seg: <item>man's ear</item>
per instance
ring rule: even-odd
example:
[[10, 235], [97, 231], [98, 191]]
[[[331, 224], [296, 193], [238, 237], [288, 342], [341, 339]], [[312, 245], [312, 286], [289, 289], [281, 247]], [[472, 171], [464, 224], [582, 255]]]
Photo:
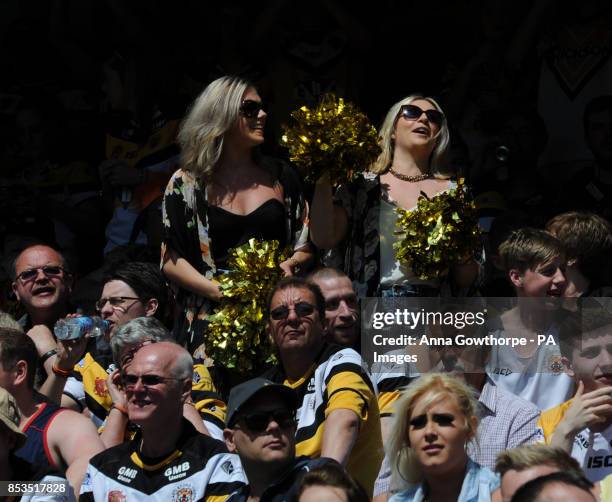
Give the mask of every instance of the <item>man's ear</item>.
[[237, 453], [237, 448], [235, 443], [234, 442], [234, 432], [232, 429], [226, 428], [223, 431], [224, 442], [225, 442], [227, 448], [230, 453]]
[[190, 397], [193, 383], [192, 382], [192, 378], [187, 379], [186, 377], [183, 382], [182, 397], [184, 402]]
[[145, 304], [145, 316], [150, 317], [150, 316], [154, 316], [157, 311], [159, 304], [158, 300], [155, 298], [150, 298]]
[[17, 287], [17, 281], [13, 282], [11, 286], [12, 288], [12, 290], [18, 302], [19, 300], [20, 302], [20, 298]]
[[27, 382], [28, 378], [28, 371], [35, 371], [35, 368], [28, 368], [28, 363], [24, 360], [19, 360], [16, 364], [14, 370], [15, 374], [13, 383], [16, 387], [23, 384], [23, 382]]
[[567, 375], [573, 378], [574, 378], [576, 374], [572, 367], [571, 362], [568, 357], [562, 356], [561, 361], [563, 365], [564, 370]]
[[520, 288], [523, 286], [523, 275], [525, 275], [518, 270], [518, 269], [513, 268], [508, 271], [508, 276], [511, 282], [515, 287]]

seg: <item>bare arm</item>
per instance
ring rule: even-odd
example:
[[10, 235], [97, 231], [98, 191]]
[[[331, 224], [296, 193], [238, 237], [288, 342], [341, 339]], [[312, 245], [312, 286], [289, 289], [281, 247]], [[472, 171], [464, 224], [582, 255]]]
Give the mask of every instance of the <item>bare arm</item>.
[[347, 409], [335, 409], [330, 413], [325, 422], [322, 444], [321, 457], [333, 458], [341, 464], [345, 466], [358, 436], [360, 423], [359, 417], [354, 411]]
[[173, 250], [169, 248], [162, 269], [167, 278], [181, 287], [192, 292], [210, 299], [214, 301], [219, 301], [222, 295], [217, 284], [202, 275], [185, 259], [181, 257]]
[[[59, 369], [65, 371], [71, 371], [78, 362], [83, 358], [87, 345], [88, 338], [84, 337], [76, 340], [57, 341], [57, 354], [49, 358], [51, 365], [55, 365]], [[47, 397], [51, 401], [79, 412], [80, 410], [78, 404], [72, 399], [67, 396], [63, 396], [62, 393], [66, 384], [67, 377], [55, 374], [50, 367], [47, 378], [41, 387], [39, 392]]]
[[120, 370], [116, 369], [112, 373], [108, 375], [106, 382], [107, 388], [113, 402], [118, 408], [113, 406], [107, 416], [103, 432], [99, 435], [106, 448], [108, 448], [123, 443], [125, 439], [125, 434], [128, 423], [128, 415], [121, 410], [127, 411], [127, 399], [124, 393], [118, 384], [120, 379]]
[[98, 435], [94, 424], [87, 418], [77, 413], [70, 411], [63, 411], [53, 420], [47, 434], [49, 447], [54, 460], [57, 464], [66, 466], [66, 477], [77, 494], [91, 457], [105, 449], [104, 445]]
[[342, 208], [333, 204], [332, 189], [328, 173], [324, 173], [316, 184], [311, 207], [310, 218], [310, 235], [313, 243], [318, 247], [324, 249], [330, 249], [336, 246], [344, 237], [347, 230], [348, 221], [346, 211]]

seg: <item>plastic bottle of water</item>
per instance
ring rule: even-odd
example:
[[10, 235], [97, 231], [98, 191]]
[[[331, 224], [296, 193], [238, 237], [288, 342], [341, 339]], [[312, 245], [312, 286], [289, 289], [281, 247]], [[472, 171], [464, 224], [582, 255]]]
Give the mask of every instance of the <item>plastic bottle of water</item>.
[[71, 340], [78, 339], [84, 336], [92, 338], [104, 335], [108, 330], [109, 326], [109, 322], [97, 316], [93, 317], [83, 317], [66, 318], [58, 320], [54, 327], [54, 335], [59, 340]]

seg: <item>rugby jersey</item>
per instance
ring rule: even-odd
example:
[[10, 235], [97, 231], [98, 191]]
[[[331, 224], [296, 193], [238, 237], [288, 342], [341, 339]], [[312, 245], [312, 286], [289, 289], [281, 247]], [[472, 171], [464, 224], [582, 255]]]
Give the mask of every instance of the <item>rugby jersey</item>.
[[[92, 413], [92, 418], [97, 427], [101, 427], [112, 405], [112, 399], [106, 385], [106, 379], [116, 368], [110, 354], [95, 351], [86, 353], [84, 357], [74, 368], [72, 375], [68, 379], [63, 393], [75, 400], [83, 408], [88, 408]], [[192, 400], [214, 438], [221, 439], [225, 416], [225, 404], [218, 395], [208, 370], [201, 361], [197, 360], [193, 366]]]
[[216, 502], [226, 500], [229, 495], [243, 486], [247, 482], [238, 456], [227, 452], [224, 444], [200, 433], [187, 421], [183, 419], [182, 423], [183, 431], [177, 442], [175, 451], [153, 464], [147, 464], [137, 450], [141, 440], [141, 433], [137, 433], [133, 440], [106, 450], [93, 457], [90, 461], [85, 478], [81, 486], [81, 501], [127, 501], [146, 500], [154, 502], [181, 501], [197, 501]]
[[[374, 364], [371, 369], [372, 375], [372, 379], [378, 391], [378, 404], [381, 417], [388, 417], [393, 415], [395, 402], [399, 399], [402, 390], [411, 383], [415, 379], [421, 375], [413, 362], [404, 364], [390, 362]], [[405, 349], [398, 349], [387, 353], [391, 355], [406, 355]]]
[[[593, 482], [599, 482], [612, 473], [612, 425], [598, 433], [586, 428], [576, 434], [573, 441], [571, 456], [577, 460], [589, 480]], [[538, 422], [538, 426], [545, 442], [550, 443], [554, 432], [564, 416], [571, 403], [570, 400], [556, 407], [550, 409], [542, 413]]]
[[320, 457], [325, 421], [331, 412], [337, 409], [348, 409], [354, 411], [361, 420], [358, 438], [350, 454], [346, 467], [348, 472], [371, 494], [384, 454], [382, 442], [378, 404], [371, 378], [363, 368], [361, 356], [352, 349], [334, 345], [325, 345], [312, 366], [304, 376], [296, 381], [290, 381], [281, 366], [274, 367], [263, 376], [273, 381], [294, 388], [300, 398], [301, 404], [297, 412], [296, 456]]

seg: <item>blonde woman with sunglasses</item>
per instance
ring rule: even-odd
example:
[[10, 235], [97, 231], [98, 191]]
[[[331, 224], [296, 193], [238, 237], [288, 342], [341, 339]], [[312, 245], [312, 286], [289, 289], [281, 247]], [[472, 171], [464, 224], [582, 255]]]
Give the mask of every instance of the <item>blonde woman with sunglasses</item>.
[[[352, 183], [340, 186], [334, 196], [328, 178], [324, 175], [316, 184], [311, 213], [311, 238], [318, 247], [333, 250], [328, 257], [328, 265], [343, 268], [352, 280], [360, 297], [373, 296], [440, 296], [441, 280], [420, 280], [409, 268], [396, 260], [393, 245], [399, 239], [394, 234], [398, 207], [409, 210], [415, 208], [421, 192], [431, 197], [457, 186], [447, 173], [445, 161], [449, 146], [449, 131], [446, 118], [438, 103], [431, 97], [411, 95], [395, 103], [388, 112], [380, 130], [380, 144], [382, 152], [376, 161]], [[456, 287], [470, 286], [478, 272], [475, 263], [453, 269]]]
[[264, 129], [267, 116], [260, 96], [252, 84], [238, 77], [223, 77], [210, 83], [195, 101], [183, 122], [178, 136], [182, 151], [183, 167], [172, 176], [165, 193], [163, 207], [164, 236], [162, 246], [162, 270], [174, 288], [179, 309], [175, 320], [174, 333], [180, 343], [187, 345], [196, 356], [202, 356], [202, 333], [205, 329], [206, 316], [222, 296], [214, 277], [226, 269], [229, 250], [246, 242], [253, 237], [266, 241], [277, 240], [281, 246], [292, 246], [294, 254], [280, 265], [285, 275], [293, 275], [310, 261], [311, 251], [307, 240], [306, 205], [302, 195], [299, 180], [288, 165], [260, 156], [258, 148], [264, 141]]

